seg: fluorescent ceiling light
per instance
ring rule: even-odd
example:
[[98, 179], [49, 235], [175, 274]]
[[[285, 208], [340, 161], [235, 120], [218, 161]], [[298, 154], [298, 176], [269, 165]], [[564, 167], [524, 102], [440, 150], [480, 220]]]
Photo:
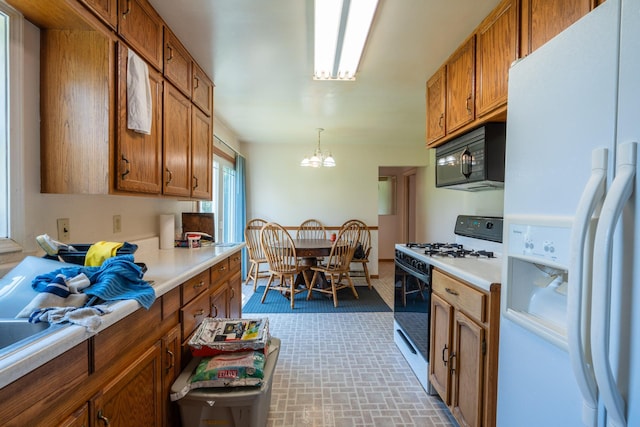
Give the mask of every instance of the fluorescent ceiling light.
[[378, 0], [315, 0], [315, 25], [314, 80], [355, 80], [355, 76], [378, 2]]

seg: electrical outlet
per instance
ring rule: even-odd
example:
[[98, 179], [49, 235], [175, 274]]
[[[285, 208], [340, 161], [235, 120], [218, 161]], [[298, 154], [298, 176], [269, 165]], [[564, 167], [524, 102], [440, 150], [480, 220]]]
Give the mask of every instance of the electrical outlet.
[[58, 239], [59, 241], [64, 242], [69, 242], [70, 240], [70, 223], [68, 218], [59, 218], [61, 219], [57, 219]]
[[121, 216], [119, 215], [114, 215], [113, 218], [113, 233], [119, 233], [122, 231], [121, 226]]

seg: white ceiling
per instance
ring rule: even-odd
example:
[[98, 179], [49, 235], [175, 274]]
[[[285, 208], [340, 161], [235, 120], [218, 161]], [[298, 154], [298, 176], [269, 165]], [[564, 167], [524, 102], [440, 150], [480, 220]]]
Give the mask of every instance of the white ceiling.
[[500, 0], [380, 0], [373, 24], [355, 82], [312, 81], [313, 65], [313, 0], [149, 0], [216, 84], [214, 102], [216, 116], [238, 135], [239, 140], [248, 143], [283, 144], [308, 144], [311, 151], [317, 140], [316, 128], [323, 127], [322, 145], [365, 144], [425, 145], [425, 82], [496, 5]]

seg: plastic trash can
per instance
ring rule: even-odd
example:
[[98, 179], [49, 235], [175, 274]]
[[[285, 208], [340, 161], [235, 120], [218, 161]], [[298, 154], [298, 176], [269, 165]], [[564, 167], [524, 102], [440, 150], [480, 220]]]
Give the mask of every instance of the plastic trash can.
[[[279, 354], [281, 341], [277, 338], [272, 337], [264, 370], [264, 380], [262, 386], [258, 387], [204, 388], [191, 390], [183, 397], [177, 401], [179, 407], [182, 427], [208, 427], [212, 426], [233, 427], [265, 427], [267, 420], [271, 398], [271, 387], [273, 379], [273, 375]], [[177, 393], [187, 385], [190, 377], [200, 361], [200, 358], [194, 358], [186, 367], [171, 387], [171, 393]]]

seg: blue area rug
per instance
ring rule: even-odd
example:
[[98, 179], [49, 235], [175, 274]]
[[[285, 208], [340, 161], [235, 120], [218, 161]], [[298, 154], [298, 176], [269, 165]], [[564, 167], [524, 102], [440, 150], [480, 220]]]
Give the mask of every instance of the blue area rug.
[[369, 290], [367, 286], [355, 286], [360, 299], [355, 299], [350, 289], [343, 289], [338, 292], [338, 307], [334, 307], [332, 299], [315, 291], [310, 301], [306, 300], [307, 292], [296, 293], [294, 307], [291, 311], [290, 301], [277, 290], [270, 290], [263, 305], [260, 301], [266, 287], [260, 285], [256, 291], [242, 308], [242, 313], [335, 313], [366, 312], [388, 312], [392, 311], [374, 289]]

